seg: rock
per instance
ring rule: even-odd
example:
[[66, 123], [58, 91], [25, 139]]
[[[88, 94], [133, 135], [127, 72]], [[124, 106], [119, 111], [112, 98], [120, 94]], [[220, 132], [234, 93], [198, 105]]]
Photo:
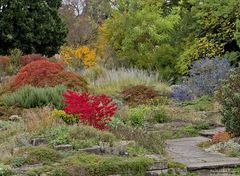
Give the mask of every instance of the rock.
[[199, 131], [201, 132], [199, 133], [200, 135], [205, 137], [212, 138], [214, 134], [218, 133], [219, 132], [224, 132], [227, 130], [223, 127], [219, 127], [217, 128], [206, 130]]
[[17, 122], [22, 121], [22, 117], [21, 117], [17, 115], [13, 115], [9, 117], [9, 120], [12, 121], [16, 121]]
[[120, 155], [121, 152], [125, 151], [125, 150], [128, 145], [133, 144], [134, 146], [135, 142], [136, 141], [118, 141], [120, 142], [115, 142], [113, 145], [113, 147], [105, 147], [104, 149], [104, 153], [108, 154], [119, 155]]
[[164, 160], [164, 159], [161, 155], [157, 154], [154, 154], [150, 155], [145, 155], [145, 157], [146, 157], [157, 160], [157, 161]]
[[54, 149], [58, 150], [69, 151], [73, 150], [73, 146], [69, 144], [65, 144], [67, 145], [60, 145], [54, 146]]
[[161, 170], [168, 169], [168, 163], [166, 162], [157, 162], [155, 163], [148, 168], [148, 171]]
[[119, 156], [125, 157], [130, 155], [129, 154], [129, 153], [125, 151], [119, 151]]
[[34, 146], [38, 146], [43, 144], [47, 144], [48, 143], [47, 139], [43, 138], [39, 137], [41, 138], [34, 138], [30, 140], [30, 144]]
[[82, 152], [85, 152], [97, 154], [102, 154], [103, 152], [100, 146], [95, 146], [93, 147], [86, 148], [82, 149], [77, 150], [79, 151]]
[[164, 169], [166, 170], [162, 170], [148, 171], [146, 172], [145, 176], [162, 176], [163, 174], [167, 174], [168, 173], [168, 169]]

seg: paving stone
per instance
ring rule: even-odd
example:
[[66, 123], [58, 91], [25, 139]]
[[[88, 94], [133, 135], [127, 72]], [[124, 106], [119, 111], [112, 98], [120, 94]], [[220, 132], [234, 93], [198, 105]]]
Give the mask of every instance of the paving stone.
[[190, 170], [212, 169], [218, 168], [231, 167], [239, 166], [240, 164], [240, 158], [228, 157], [222, 154], [217, 153], [213, 153], [207, 152], [201, 148], [197, 147], [197, 144], [209, 140], [209, 138], [203, 137], [194, 137], [192, 138], [184, 138], [166, 141], [167, 147], [167, 151], [170, 157], [176, 162], [182, 163], [186, 165], [189, 171]]
[[216, 134], [218, 132], [224, 132], [225, 130], [225, 128], [224, 127], [221, 127], [217, 128], [208, 130], [204, 130], [199, 133], [201, 136], [212, 138], [214, 134]]

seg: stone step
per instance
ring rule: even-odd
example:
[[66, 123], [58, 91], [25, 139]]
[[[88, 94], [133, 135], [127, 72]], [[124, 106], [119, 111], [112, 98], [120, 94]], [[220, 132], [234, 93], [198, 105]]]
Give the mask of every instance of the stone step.
[[208, 130], [204, 130], [200, 131], [199, 135], [203, 136], [204, 137], [212, 138], [214, 134], [218, 133], [219, 132], [225, 132], [225, 128], [223, 127], [219, 127], [217, 128]]

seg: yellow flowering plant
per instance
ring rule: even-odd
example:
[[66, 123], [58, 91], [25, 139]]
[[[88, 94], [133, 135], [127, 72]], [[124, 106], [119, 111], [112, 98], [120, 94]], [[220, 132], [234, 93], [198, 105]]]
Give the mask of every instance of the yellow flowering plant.
[[64, 61], [66, 63], [70, 66], [76, 69], [76, 68], [80, 68], [84, 67], [88, 68], [96, 65], [96, 49], [92, 49], [86, 46], [82, 46], [75, 48], [66, 46], [61, 48], [60, 54]]

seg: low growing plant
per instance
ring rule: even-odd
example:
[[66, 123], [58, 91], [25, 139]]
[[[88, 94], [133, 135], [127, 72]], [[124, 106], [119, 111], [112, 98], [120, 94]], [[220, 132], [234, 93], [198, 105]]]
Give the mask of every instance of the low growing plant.
[[71, 125], [75, 124], [79, 122], [79, 116], [74, 115], [72, 114], [68, 114], [64, 111], [63, 110], [59, 110], [55, 109], [53, 112], [53, 117], [56, 118], [62, 119], [65, 123]]
[[38, 88], [27, 85], [27, 86], [22, 87], [16, 91], [10, 94], [3, 96], [2, 101], [5, 105], [10, 106], [16, 106], [24, 108], [31, 108], [40, 107], [44, 106], [51, 105], [56, 108], [60, 108], [59, 109], [63, 108], [63, 98], [62, 93], [66, 90], [65, 86], [60, 85], [55, 87], [52, 87]]

